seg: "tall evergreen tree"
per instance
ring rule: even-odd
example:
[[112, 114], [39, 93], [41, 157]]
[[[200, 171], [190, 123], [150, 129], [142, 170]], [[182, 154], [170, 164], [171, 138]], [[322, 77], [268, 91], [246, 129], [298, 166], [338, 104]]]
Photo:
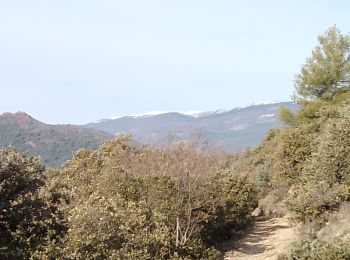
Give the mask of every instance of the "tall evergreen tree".
[[330, 28], [323, 34], [318, 37], [319, 45], [314, 48], [311, 56], [307, 58], [306, 63], [302, 65], [300, 73], [296, 75], [295, 82], [296, 92], [294, 98], [298, 103], [302, 100], [326, 99], [331, 99], [338, 88], [348, 87], [350, 82], [350, 37], [341, 33], [341, 31], [335, 26]]

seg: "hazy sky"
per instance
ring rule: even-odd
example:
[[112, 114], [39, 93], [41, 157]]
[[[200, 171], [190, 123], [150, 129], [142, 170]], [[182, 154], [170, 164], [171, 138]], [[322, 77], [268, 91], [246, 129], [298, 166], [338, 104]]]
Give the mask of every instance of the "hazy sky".
[[25, 111], [40, 120], [49, 123], [83, 123], [113, 116], [137, 114], [153, 110], [175, 111], [228, 109], [262, 101], [288, 101], [293, 91], [293, 78], [317, 42], [317, 35], [335, 24], [345, 33], [350, 32], [350, 0], [308, 1], [295, 1], [175, 0], [56, 0], [0, 0], [0, 112]]

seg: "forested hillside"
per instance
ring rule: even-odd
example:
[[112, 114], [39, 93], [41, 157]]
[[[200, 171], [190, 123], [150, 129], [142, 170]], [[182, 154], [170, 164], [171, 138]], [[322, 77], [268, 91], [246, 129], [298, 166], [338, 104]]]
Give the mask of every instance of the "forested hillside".
[[0, 115], [0, 147], [5, 148], [10, 145], [27, 152], [33, 156], [40, 156], [43, 164], [53, 167], [59, 167], [72, 156], [73, 152], [80, 148], [95, 149], [105, 140], [113, 138], [113, 136], [96, 130], [85, 129], [78, 126], [68, 125], [49, 125], [41, 122], [22, 112], [16, 113], [5, 113]]
[[197, 139], [190, 141], [177, 142], [157, 147], [130, 145], [129, 137], [121, 136], [114, 140], [107, 141], [97, 150], [82, 149], [77, 151], [61, 170], [45, 170], [37, 159], [28, 156], [12, 148], [0, 151], [0, 194], [2, 198], [0, 216], [0, 258], [7, 259], [221, 259], [220, 244], [227, 239], [236, 238], [253, 222], [252, 212], [257, 206], [265, 217], [286, 216], [299, 226], [297, 239], [286, 252], [276, 257], [281, 260], [292, 259], [350, 259], [350, 51], [350, 39], [334, 26], [318, 37], [319, 43], [296, 76], [294, 100], [300, 105], [298, 111], [294, 112], [285, 107], [280, 107], [280, 116], [286, 125], [283, 129], [271, 129], [258, 147], [241, 153], [229, 153], [212, 149], [205, 140]]
[[283, 123], [278, 119], [278, 110], [281, 105], [286, 106], [295, 112], [297, 105], [291, 102], [281, 102], [279, 103], [255, 105], [219, 113], [209, 113], [198, 118], [177, 113], [167, 113], [155, 116], [125, 117], [114, 120], [103, 120], [99, 123], [92, 123], [84, 126], [66, 125], [50, 125], [40, 122], [24, 112], [13, 113], [5, 113], [0, 115], [0, 147], [5, 148], [10, 145], [27, 152], [32, 156], [40, 156], [43, 164], [47, 166], [59, 168], [66, 160], [70, 159], [74, 151], [81, 148], [96, 149], [107, 139], [113, 139], [116, 133], [124, 133], [131, 134], [134, 143], [138, 143], [154, 145], [160, 145], [169, 141], [189, 140], [200, 131], [204, 138], [216, 146], [229, 151], [241, 151], [249, 147], [256, 147], [261, 141], [268, 130], [277, 127], [282, 127]]

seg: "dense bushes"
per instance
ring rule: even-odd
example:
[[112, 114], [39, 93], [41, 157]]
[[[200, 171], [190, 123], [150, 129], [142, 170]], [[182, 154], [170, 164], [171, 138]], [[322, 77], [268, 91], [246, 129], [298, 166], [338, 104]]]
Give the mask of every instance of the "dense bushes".
[[[293, 221], [304, 223], [299, 234], [303, 238], [294, 244], [292, 251], [280, 259], [349, 259], [350, 230], [343, 228], [349, 224], [349, 219], [342, 221], [342, 225], [335, 225], [331, 219], [350, 198], [350, 112], [349, 99], [350, 87], [335, 90], [333, 98], [326, 100], [319, 99], [300, 102], [300, 109], [295, 113], [281, 109], [282, 117], [288, 127], [278, 130], [274, 129], [270, 131], [260, 146], [241, 155], [236, 165], [236, 170], [245, 174], [258, 186], [259, 200], [259, 206], [265, 215], [280, 215], [287, 214]], [[335, 234], [325, 240], [321, 233]], [[312, 229], [313, 235], [309, 235]]]
[[225, 169], [223, 161], [215, 155], [183, 143], [173, 145], [167, 148], [156, 148], [142, 147], [135, 149], [128, 145], [127, 139], [118, 139], [106, 143], [100, 150], [92, 152], [83, 150], [77, 152], [72, 160], [67, 163], [60, 177], [69, 198], [65, 211], [67, 215], [69, 229], [61, 250], [64, 257], [82, 259], [134, 259], [203, 258], [218, 257], [219, 253], [214, 247], [218, 241], [228, 238], [231, 229], [244, 227], [250, 220], [250, 213], [256, 205], [254, 188], [245, 178], [233, 175]]
[[288, 201], [287, 205], [291, 211], [297, 218], [303, 221], [316, 221], [314, 220], [325, 221], [327, 218], [327, 214], [340, 206], [342, 202], [350, 199], [350, 107], [347, 106], [340, 110], [337, 116], [327, 120], [325, 124], [324, 129], [313, 143], [315, 147], [312, 157], [307, 160], [305, 168], [301, 171], [302, 178], [296, 186]]
[[1, 198], [0, 207], [0, 259], [26, 259], [33, 255], [39, 256], [42, 254], [49, 255], [50, 246], [54, 244], [56, 239], [58, 239], [64, 230], [58, 209], [53, 201], [47, 195], [43, 189], [45, 183], [44, 170], [37, 159], [29, 158], [24, 154], [11, 148], [9, 149], [0, 151], [0, 194]]
[[215, 248], [219, 242], [230, 237], [233, 231], [246, 226], [250, 221], [250, 214], [256, 205], [256, 192], [253, 185], [245, 177], [232, 174], [229, 169], [229, 157], [211, 152], [201, 144], [181, 143], [162, 148], [136, 147], [130, 146], [128, 138], [121, 138], [107, 142], [97, 151], [80, 150], [76, 152], [73, 159], [67, 162], [62, 171], [45, 171], [38, 161], [12, 149], [0, 152], [1, 209], [0, 216], [0, 258], [5, 259], [146, 259], [216, 259], [221, 255]]
[[293, 244], [289, 252], [280, 256], [279, 259], [311, 259], [309, 260], [318, 259], [350, 259], [350, 203], [344, 202], [338, 211], [330, 215], [327, 225], [322, 228], [318, 228], [309, 224], [305, 225], [302, 227], [304, 231], [301, 235], [301, 239]]
[[350, 259], [350, 246], [342, 242], [336, 240], [325, 243], [321, 243], [317, 240], [312, 241], [300, 241], [294, 244], [293, 247], [289, 253], [278, 256], [278, 260], [309, 260], [330, 259], [338, 260], [343, 259]]
[[[344, 227], [348, 226], [349, 219], [344, 220], [341, 225], [332, 223], [332, 218], [350, 198], [350, 112], [349, 99], [350, 87], [336, 90], [332, 99], [324, 100], [319, 99], [300, 102], [300, 109], [294, 114], [282, 109], [283, 117], [288, 127], [280, 130], [271, 130], [260, 146], [242, 156], [239, 165], [239, 169], [247, 174], [251, 180], [255, 180], [259, 191], [259, 206], [265, 214], [277, 215], [287, 209], [289, 217], [298, 222], [304, 223], [299, 235], [304, 238], [294, 244], [291, 251], [279, 259], [349, 259], [350, 255], [349, 241], [350, 231]], [[319, 234], [335, 234], [326, 239]]]

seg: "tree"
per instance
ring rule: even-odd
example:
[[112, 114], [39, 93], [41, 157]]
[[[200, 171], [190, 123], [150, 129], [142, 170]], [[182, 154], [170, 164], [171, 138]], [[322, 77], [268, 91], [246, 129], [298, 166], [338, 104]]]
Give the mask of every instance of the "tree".
[[46, 259], [50, 259], [50, 249], [46, 247], [53, 241], [57, 239], [60, 232], [63, 228], [60, 223], [56, 214], [56, 207], [44, 198], [40, 193], [45, 184], [44, 169], [37, 158], [29, 158], [23, 153], [18, 152], [12, 148], [4, 150], [0, 150], [0, 241], [0, 259], [28, 259], [33, 257], [38, 260], [43, 253]]
[[350, 84], [350, 37], [342, 34], [340, 30], [335, 26], [330, 28], [323, 34], [318, 37], [319, 45], [314, 48], [311, 55], [302, 66], [299, 74], [297, 74], [294, 82], [295, 84], [296, 92], [293, 98], [298, 102], [305, 100], [314, 100], [319, 98], [327, 100], [332, 98], [336, 91], [340, 88], [348, 87]]

